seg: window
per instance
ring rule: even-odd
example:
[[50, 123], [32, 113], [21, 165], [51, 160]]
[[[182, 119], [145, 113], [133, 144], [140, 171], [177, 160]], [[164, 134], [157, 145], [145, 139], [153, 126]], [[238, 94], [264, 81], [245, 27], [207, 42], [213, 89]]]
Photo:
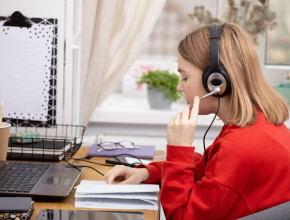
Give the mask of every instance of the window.
[[[167, 111], [157, 111], [155, 110], [149, 111], [149, 105], [146, 98], [146, 87], [138, 88], [136, 82], [136, 77], [141, 73], [138, 69], [140, 65], [147, 66], [152, 66], [159, 67], [163, 69], [177, 69], [177, 45], [183, 34], [193, 23], [188, 16], [188, 14], [192, 13], [195, 6], [204, 5], [206, 9], [211, 11], [212, 15], [217, 16], [219, 1], [205, 0], [201, 2], [182, 0], [167, 0], [159, 18], [149, 38], [140, 55], [125, 75], [119, 86], [95, 111], [91, 119], [91, 122], [100, 123], [112, 123], [147, 124], [159, 126], [166, 126], [169, 120], [178, 112], [182, 111], [184, 107], [185, 101], [181, 100], [172, 104], [171, 110]], [[162, 132], [166, 131], [166, 127], [158, 128]], [[210, 115], [209, 118], [204, 121], [212, 120]], [[198, 122], [202, 124], [203, 122]], [[105, 129], [103, 125], [103, 130]]]
[[266, 47], [265, 60], [265, 64], [272, 65], [290, 65], [290, 13], [289, 15], [290, 6], [289, 1], [285, 0], [271, 0], [270, 5], [271, 9], [276, 13], [276, 20], [277, 26], [275, 29], [268, 31], [266, 38]]
[[161, 69], [169, 69], [172, 71], [177, 71], [177, 47], [178, 43], [192, 25], [197, 23], [191, 20], [188, 15], [193, 12], [195, 6], [200, 6], [202, 5], [214, 15], [212, 16], [216, 16], [218, 12], [218, 7], [219, 1], [212, 2], [211, 0], [206, 0], [202, 2], [197, 2], [185, 0], [167, 0], [156, 24], [149, 38], [140, 55], [124, 77], [122, 83], [122, 88], [120, 92], [127, 96], [134, 96], [139, 95], [145, 97], [146, 91], [142, 91], [144, 87], [136, 90], [137, 86], [135, 82], [136, 77], [142, 72], [140, 66], [147, 67], [158, 67]]

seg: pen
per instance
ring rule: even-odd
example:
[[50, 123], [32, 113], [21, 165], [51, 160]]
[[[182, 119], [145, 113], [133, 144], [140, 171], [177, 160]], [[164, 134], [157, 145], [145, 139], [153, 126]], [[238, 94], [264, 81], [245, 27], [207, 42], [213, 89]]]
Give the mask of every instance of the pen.
[[2, 122], [3, 108], [3, 100], [1, 101], [0, 112], [0, 128], [2, 126]]

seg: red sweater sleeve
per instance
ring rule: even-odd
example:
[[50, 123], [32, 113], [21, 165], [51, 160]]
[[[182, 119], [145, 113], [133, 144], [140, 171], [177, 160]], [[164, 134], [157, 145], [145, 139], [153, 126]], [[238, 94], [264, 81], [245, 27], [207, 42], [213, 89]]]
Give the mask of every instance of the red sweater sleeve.
[[[136, 168], [142, 168], [146, 167], [149, 172], [149, 179], [143, 183], [156, 184], [161, 184], [161, 170], [163, 162], [164, 161], [159, 161], [157, 162], [151, 162], [151, 163], [147, 165], [143, 164], [138, 165]], [[194, 154], [194, 148], [192, 148], [193, 150], [193, 158], [195, 163], [200, 161], [202, 157], [202, 155], [196, 152]], [[199, 173], [203, 173], [204, 171], [204, 167], [202, 167], [202, 168]]]
[[143, 164], [138, 165], [136, 168], [147, 168], [147, 169], [149, 173], [149, 179], [143, 183], [160, 184], [161, 184], [161, 169], [163, 161], [159, 161], [157, 162], [151, 162], [151, 163], [147, 165]]

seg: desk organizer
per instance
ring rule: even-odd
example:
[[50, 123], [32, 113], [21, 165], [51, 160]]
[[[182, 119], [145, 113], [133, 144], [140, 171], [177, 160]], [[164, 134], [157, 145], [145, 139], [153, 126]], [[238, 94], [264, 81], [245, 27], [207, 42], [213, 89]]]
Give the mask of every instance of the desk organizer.
[[38, 133], [37, 137], [33, 137], [25, 135], [18, 138], [18, 144], [15, 140], [16, 137], [10, 136], [8, 146], [7, 155], [7, 159], [18, 160], [24, 160], [47, 161], [59, 161], [64, 159], [68, 157], [72, 157], [82, 144], [84, 134], [86, 127], [79, 125], [71, 125], [57, 124], [53, 125], [45, 123], [39, 123], [32, 126], [28, 122], [27, 124], [24, 122], [18, 123], [18, 121], [6, 119], [5, 122], [11, 123], [10, 134], [17, 133]]

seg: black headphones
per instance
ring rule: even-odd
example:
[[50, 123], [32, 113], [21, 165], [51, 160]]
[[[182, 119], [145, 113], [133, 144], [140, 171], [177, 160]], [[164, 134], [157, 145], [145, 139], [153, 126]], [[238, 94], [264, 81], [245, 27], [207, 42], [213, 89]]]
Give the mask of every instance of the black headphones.
[[219, 44], [218, 42], [221, 36], [222, 30], [225, 24], [226, 23], [223, 23], [219, 25], [213, 24], [211, 24], [209, 28], [210, 36], [210, 66], [205, 69], [203, 73], [202, 78], [203, 85], [206, 91], [210, 93], [211, 92], [216, 91], [214, 96], [217, 96], [216, 92], [217, 93], [218, 93], [220, 97], [222, 97], [228, 95], [231, 91], [231, 85], [229, 77], [226, 68], [221, 64], [219, 64]]

